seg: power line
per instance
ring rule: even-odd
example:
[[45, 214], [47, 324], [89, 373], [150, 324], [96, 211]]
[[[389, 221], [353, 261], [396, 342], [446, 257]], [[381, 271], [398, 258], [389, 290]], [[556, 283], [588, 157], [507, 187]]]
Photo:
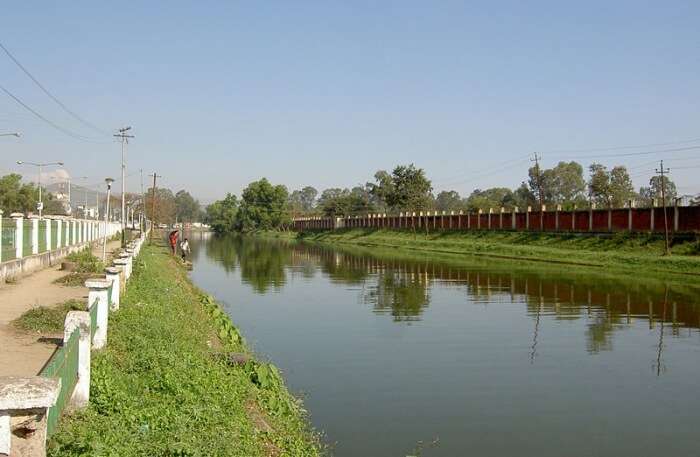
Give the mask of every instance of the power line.
[[0, 47], [17, 66], [50, 98], [66, 112], [74, 118], [86, 126], [104, 135], [109, 135], [109, 134], [84, 119], [71, 110], [43, 86], [17, 59], [1, 42]]
[[662, 153], [670, 153], [677, 152], [700, 149], [700, 145], [698, 146], [691, 146], [687, 147], [657, 150], [626, 153], [611, 154], [599, 155], [575, 156], [566, 156], [562, 158], [578, 159], [597, 158], [620, 157], [636, 156], [657, 154]]
[[70, 137], [83, 141], [97, 143], [109, 143], [107, 142], [101, 142], [95, 141], [62, 127], [44, 116], [29, 106], [16, 96], [9, 91], [4, 86], [0, 85], [0, 89], [6, 94], [31, 113], [38, 118], [51, 126], [55, 129], [61, 132]]
[[691, 143], [700, 141], [700, 138], [694, 138], [692, 139], [669, 142], [647, 144], [641, 145], [624, 146], [608, 147], [599, 148], [577, 149], [563, 149], [549, 150], [545, 152], [552, 153], [566, 153], [589, 152], [601, 152], [617, 150], [631, 149], [635, 149], [651, 147], [664, 146], [670, 145]]

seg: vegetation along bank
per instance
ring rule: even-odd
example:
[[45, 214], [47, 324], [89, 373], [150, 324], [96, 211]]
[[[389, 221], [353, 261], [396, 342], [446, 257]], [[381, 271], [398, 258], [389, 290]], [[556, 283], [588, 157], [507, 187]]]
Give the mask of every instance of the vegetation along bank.
[[239, 332], [214, 300], [195, 288], [187, 278], [184, 268], [161, 246], [146, 246], [137, 262], [119, 312], [110, 316], [109, 344], [104, 350], [93, 353], [91, 399], [88, 409], [64, 417], [49, 444], [49, 456], [99, 455], [130, 456], [315, 456], [322, 452], [318, 437], [309, 427], [301, 403], [288, 392], [278, 371], [274, 366], [256, 361], [251, 357]]

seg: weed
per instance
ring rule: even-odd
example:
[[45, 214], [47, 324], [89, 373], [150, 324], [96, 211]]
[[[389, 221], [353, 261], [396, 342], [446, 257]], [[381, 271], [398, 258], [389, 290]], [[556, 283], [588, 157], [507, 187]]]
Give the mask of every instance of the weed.
[[62, 332], [64, 328], [65, 315], [72, 310], [86, 310], [86, 304], [77, 300], [69, 300], [61, 304], [49, 307], [45, 306], [37, 306], [27, 311], [12, 322], [15, 328], [25, 331], [44, 333], [53, 333]]
[[96, 273], [101, 272], [104, 268], [104, 266], [100, 259], [93, 255], [90, 248], [88, 247], [72, 253], [66, 257], [66, 260], [76, 263], [75, 271], [79, 273]]

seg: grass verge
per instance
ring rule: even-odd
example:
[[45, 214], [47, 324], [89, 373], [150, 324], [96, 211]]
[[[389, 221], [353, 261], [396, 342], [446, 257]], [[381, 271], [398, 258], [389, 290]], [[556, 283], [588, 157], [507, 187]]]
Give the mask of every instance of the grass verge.
[[318, 437], [310, 430], [302, 405], [287, 390], [277, 369], [270, 365], [251, 360], [242, 364], [232, 364], [223, 354], [247, 352], [245, 343], [236, 329], [214, 301], [197, 290], [188, 279], [183, 268], [161, 247], [144, 246], [118, 313], [110, 315], [109, 342], [104, 350], [92, 354], [91, 402], [87, 409], [63, 418], [58, 431], [49, 442], [49, 456], [103, 455], [126, 456], [315, 456], [321, 453]]
[[13, 326], [18, 329], [24, 331], [43, 333], [58, 333], [63, 332], [65, 317], [68, 312], [72, 310], [85, 310], [86, 304], [78, 300], [69, 300], [61, 304], [49, 307], [45, 306], [41, 306], [35, 307], [27, 311], [12, 322]]
[[381, 247], [448, 254], [455, 254], [526, 261], [554, 263], [583, 266], [593, 268], [636, 273], [662, 273], [667, 274], [700, 275], [700, 242], [696, 240], [677, 241], [672, 247], [670, 256], [660, 255], [663, 251], [663, 239], [656, 235], [643, 235], [620, 233], [610, 236], [602, 236], [571, 234], [551, 234], [508, 232], [433, 232], [428, 234], [417, 232], [393, 230], [345, 229], [336, 231], [306, 232], [295, 235], [279, 232], [278, 237], [296, 236], [296, 239], [319, 242]]

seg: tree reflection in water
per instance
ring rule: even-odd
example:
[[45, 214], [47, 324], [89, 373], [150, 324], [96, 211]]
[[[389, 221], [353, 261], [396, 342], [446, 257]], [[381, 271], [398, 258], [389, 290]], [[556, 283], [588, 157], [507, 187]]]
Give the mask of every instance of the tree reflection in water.
[[433, 261], [387, 251], [342, 248], [249, 237], [211, 237], [206, 244], [206, 255], [221, 264], [228, 273], [239, 268], [242, 281], [260, 294], [283, 288], [289, 275], [309, 279], [320, 273], [334, 283], [358, 288], [360, 301], [371, 306], [375, 313], [391, 315], [396, 322], [417, 322], [431, 302], [431, 290], [438, 281], [440, 287], [464, 287], [468, 301], [494, 306], [495, 299], [501, 296], [524, 302], [526, 313], [534, 320], [530, 346], [530, 359], [534, 364], [538, 348], [544, 343], [542, 331], [547, 319], [562, 320], [587, 319], [586, 348], [591, 354], [612, 350], [615, 331], [633, 325], [635, 319], [648, 320], [650, 330], [660, 321], [659, 340], [654, 367], [659, 374], [663, 372], [664, 324], [671, 319], [673, 337], [682, 337], [680, 328], [700, 329], [700, 304], [697, 299], [699, 289], [691, 287], [674, 290], [661, 281], [606, 276], [576, 272], [570, 273], [554, 267], [542, 268], [513, 263], [495, 263], [474, 260], [472, 265], [446, 261]]

